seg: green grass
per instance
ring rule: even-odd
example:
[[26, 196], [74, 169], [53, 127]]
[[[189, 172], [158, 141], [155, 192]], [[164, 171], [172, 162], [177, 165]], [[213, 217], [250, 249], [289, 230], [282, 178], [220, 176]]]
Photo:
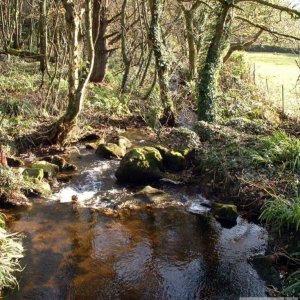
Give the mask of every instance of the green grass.
[[276, 131], [270, 136], [266, 137], [262, 139], [256, 153], [253, 156], [255, 162], [259, 164], [270, 164], [281, 165], [283, 170], [289, 170], [293, 172], [300, 172], [300, 140], [289, 135], [283, 131]]
[[270, 200], [265, 202], [262, 213], [260, 219], [265, 222], [272, 227], [273, 230], [281, 231], [286, 228], [293, 230], [299, 231], [300, 227], [300, 198], [290, 199], [286, 199], [283, 197], [278, 196]]
[[248, 60], [252, 71], [253, 72], [255, 64], [256, 84], [260, 86], [266, 93], [268, 97], [273, 101], [275, 105], [281, 108], [282, 106], [282, 86], [284, 86], [285, 104], [285, 112], [295, 115], [300, 115], [300, 85], [297, 81], [300, 74], [300, 70], [295, 62], [300, 60], [299, 56], [288, 54], [264, 53], [259, 53], [255, 52], [253, 53], [247, 53]]
[[16, 192], [21, 190], [21, 188], [25, 186], [25, 184], [24, 180], [22, 176], [13, 172], [12, 169], [3, 167], [0, 164], [0, 198], [2, 194], [3, 195], [8, 194], [12, 191]]
[[289, 276], [288, 281], [288, 287], [287, 287], [283, 290], [283, 294], [287, 296], [299, 296], [300, 292], [300, 271], [297, 271], [295, 272]]
[[15, 276], [15, 272], [23, 271], [18, 261], [23, 257], [23, 252], [24, 250], [20, 241], [20, 237], [15, 234], [9, 234], [4, 227], [4, 215], [0, 213], [0, 298], [1, 296], [1, 291], [5, 288], [13, 288], [18, 284], [17, 280]]

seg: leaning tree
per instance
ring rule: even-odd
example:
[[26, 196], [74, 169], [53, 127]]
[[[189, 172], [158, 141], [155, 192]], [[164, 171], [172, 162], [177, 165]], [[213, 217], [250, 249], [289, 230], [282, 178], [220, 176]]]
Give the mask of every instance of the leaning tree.
[[[66, 111], [51, 127], [49, 136], [49, 140], [53, 143], [57, 143], [64, 144], [69, 134], [76, 124], [78, 116], [81, 111], [83, 104], [86, 88], [90, 78], [94, 63], [94, 47], [92, 21], [92, 0], [86, 0], [82, 3], [75, 1], [65, 0], [61, 0], [65, 13], [65, 18], [68, 41], [68, 51], [69, 55], [68, 60], [68, 91], [68, 105]], [[80, 30], [83, 26], [85, 28], [86, 46], [89, 52], [84, 70], [82, 70], [81, 62], [84, 58], [79, 46], [80, 42]]]

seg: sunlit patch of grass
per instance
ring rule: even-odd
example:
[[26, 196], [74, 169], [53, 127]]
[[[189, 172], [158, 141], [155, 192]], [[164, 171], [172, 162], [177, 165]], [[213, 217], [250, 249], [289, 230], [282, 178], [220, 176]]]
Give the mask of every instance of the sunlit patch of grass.
[[282, 131], [277, 131], [272, 135], [262, 139], [257, 152], [253, 155], [254, 161], [260, 164], [282, 164], [283, 169], [287, 169], [296, 172], [300, 172], [300, 140], [296, 138], [289, 136], [286, 132]]
[[251, 66], [251, 73], [255, 74], [256, 80], [256, 84], [265, 92], [267, 97], [278, 107], [282, 108], [282, 86], [284, 87], [285, 111], [286, 112], [293, 115], [299, 115], [300, 109], [299, 95], [300, 91], [300, 85], [298, 80], [300, 72], [296, 62], [297, 60], [299, 64], [299, 56], [289, 54], [267, 53], [246, 53]]

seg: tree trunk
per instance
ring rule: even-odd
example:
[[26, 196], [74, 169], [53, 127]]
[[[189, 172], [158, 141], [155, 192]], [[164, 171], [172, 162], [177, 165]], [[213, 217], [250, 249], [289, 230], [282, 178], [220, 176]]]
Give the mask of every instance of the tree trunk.
[[199, 120], [202, 120], [210, 122], [214, 121], [215, 117], [215, 107], [217, 94], [218, 82], [220, 70], [222, 63], [222, 58], [225, 45], [228, 39], [230, 26], [230, 10], [231, 6], [227, 3], [223, 3], [221, 9], [216, 26], [213, 38], [210, 44], [204, 66], [199, 77], [198, 92], [198, 114]]
[[4, 167], [8, 167], [8, 165], [5, 153], [3, 149], [1, 143], [0, 145], [0, 165]]
[[13, 48], [16, 49], [20, 49], [20, 39], [21, 31], [20, 33], [21, 28], [20, 21], [21, 23], [20, 16], [21, 12], [20, 9], [21, 4], [20, 1], [22, 0], [16, 0], [15, 3], [15, 13], [14, 17], [15, 27], [15, 31], [13, 37]]
[[156, 67], [158, 76], [158, 80], [160, 89], [160, 97], [163, 105], [164, 111], [160, 121], [164, 125], [174, 126], [175, 122], [175, 117], [173, 101], [172, 101], [169, 88], [168, 62], [166, 58], [166, 51], [163, 39], [161, 24], [162, 15], [163, 11], [163, 5], [161, 0], [149, 0], [152, 17], [150, 26], [149, 31], [149, 38], [151, 42], [156, 63]]
[[196, 53], [194, 37], [193, 30], [193, 11], [191, 10], [185, 10], [184, 12], [186, 27], [187, 35], [187, 39], [189, 54], [189, 79], [191, 80], [195, 77], [196, 63]]
[[224, 64], [228, 61], [232, 54], [236, 51], [242, 51], [249, 47], [258, 40], [258, 39], [264, 31], [263, 29], [260, 29], [254, 36], [247, 41], [238, 43], [235, 43], [231, 44], [225, 56], [224, 55], [223, 64]]
[[125, 67], [122, 80], [121, 89], [121, 93], [124, 93], [126, 90], [127, 84], [129, 77], [130, 70], [131, 64], [131, 60], [127, 52], [126, 31], [126, 12], [127, 0], [123, 0], [123, 3], [121, 13], [121, 36], [122, 34], [121, 41], [121, 49], [124, 66]]
[[79, 36], [80, 22], [81, 18], [75, 7], [74, 3], [67, 0], [61, 0], [66, 11], [65, 16], [67, 28], [69, 52], [69, 66], [68, 83], [69, 87], [68, 102], [68, 106], [65, 114], [56, 122], [52, 126], [51, 132], [49, 137], [51, 142], [64, 145], [67, 139], [69, 134], [75, 125], [79, 114], [81, 111], [83, 103], [86, 87], [89, 81], [94, 62], [94, 45], [92, 35], [91, 0], [85, 0], [86, 20], [86, 33], [89, 52], [90, 70], [86, 75], [79, 79], [79, 66], [80, 62], [79, 43]]
[[40, 8], [39, 30], [40, 36], [40, 53], [41, 57], [40, 64], [40, 70], [42, 73], [42, 84], [44, 80], [44, 75], [47, 69], [47, 39], [48, 41], [47, 34], [47, 1], [45, 0], [41, 0], [39, 4]]
[[109, 54], [107, 36], [107, 29], [109, 24], [108, 19], [108, 15], [107, 11], [108, 5], [107, 1], [99, 0], [94, 0], [93, 9], [93, 38], [95, 46], [95, 61], [90, 80], [91, 82], [100, 83], [104, 80], [107, 70]]

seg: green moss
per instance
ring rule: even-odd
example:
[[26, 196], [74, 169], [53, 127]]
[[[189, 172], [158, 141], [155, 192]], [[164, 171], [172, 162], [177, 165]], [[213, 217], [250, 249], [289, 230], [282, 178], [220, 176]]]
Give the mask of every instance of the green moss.
[[54, 177], [59, 171], [59, 167], [57, 165], [50, 163], [46, 161], [38, 161], [34, 163], [33, 163], [31, 167], [37, 169], [42, 169], [44, 172], [46, 176], [50, 177]]
[[125, 156], [126, 150], [118, 145], [117, 144], [109, 143], [107, 144], [100, 144], [97, 149], [96, 152], [97, 155], [101, 157], [109, 159], [112, 158], [121, 158]]
[[29, 177], [34, 180], [39, 181], [41, 181], [44, 177], [44, 170], [39, 168], [29, 168], [25, 170], [23, 174], [25, 177]]
[[131, 147], [132, 147], [132, 143], [131, 142], [128, 138], [121, 136], [119, 136], [118, 139], [118, 146], [119, 146], [123, 149], [125, 150]]
[[185, 169], [186, 167], [186, 160], [184, 156], [179, 152], [174, 151], [170, 151], [165, 154], [163, 162], [164, 162], [164, 166], [168, 169], [172, 171], [181, 171]]
[[169, 149], [163, 146], [159, 145], [154, 147], [160, 152], [160, 153], [163, 158], [164, 158], [167, 153], [169, 152]]
[[163, 159], [159, 151], [152, 147], [144, 147], [142, 148], [135, 148], [128, 152], [122, 160], [118, 170], [117, 169], [116, 175], [117, 179], [121, 182], [139, 183], [148, 182], [153, 180], [160, 179], [162, 176], [163, 162], [162, 164]]
[[217, 218], [216, 219], [222, 222], [227, 222], [231, 224], [236, 224], [237, 219], [238, 215], [237, 208], [235, 205], [226, 204], [214, 203], [213, 207], [212, 208], [213, 215]]

